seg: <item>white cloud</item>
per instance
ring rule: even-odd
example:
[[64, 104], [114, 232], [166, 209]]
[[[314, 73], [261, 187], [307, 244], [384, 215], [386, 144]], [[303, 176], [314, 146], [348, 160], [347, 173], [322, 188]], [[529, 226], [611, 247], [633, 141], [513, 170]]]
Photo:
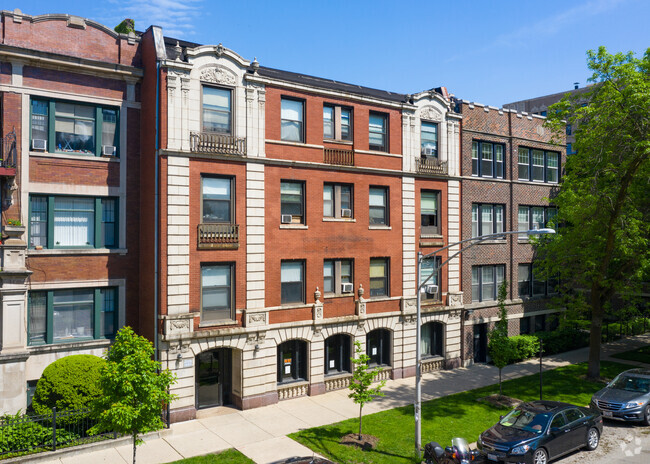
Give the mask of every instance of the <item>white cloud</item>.
[[202, 0], [133, 0], [129, 1], [119, 0], [108, 0], [111, 10], [105, 12], [104, 16], [107, 26], [116, 25], [126, 18], [132, 18], [135, 22], [136, 30], [143, 31], [151, 25], [162, 26], [164, 35], [180, 38], [186, 38], [194, 34], [194, 23], [202, 14]]

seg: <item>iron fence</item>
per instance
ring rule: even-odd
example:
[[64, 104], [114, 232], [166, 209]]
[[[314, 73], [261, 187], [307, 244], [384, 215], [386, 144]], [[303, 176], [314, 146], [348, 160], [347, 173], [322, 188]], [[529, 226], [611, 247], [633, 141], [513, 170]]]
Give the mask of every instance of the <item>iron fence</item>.
[[111, 432], [94, 435], [89, 435], [88, 430], [98, 422], [90, 416], [90, 410], [86, 409], [58, 411], [54, 407], [51, 413], [42, 415], [8, 415], [0, 416], [0, 459], [12, 457], [44, 451], [54, 451], [61, 447], [73, 446], [95, 442], [117, 437], [117, 433]]

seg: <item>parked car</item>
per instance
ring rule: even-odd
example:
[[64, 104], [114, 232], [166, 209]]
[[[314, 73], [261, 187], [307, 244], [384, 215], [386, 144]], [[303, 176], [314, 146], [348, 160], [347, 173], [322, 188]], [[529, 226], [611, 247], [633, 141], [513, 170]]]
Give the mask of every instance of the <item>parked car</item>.
[[591, 402], [591, 406], [602, 413], [605, 418], [626, 421], [642, 422], [646, 425], [650, 425], [650, 369], [643, 369], [637, 368], [622, 372], [604, 388], [593, 395]]
[[503, 417], [497, 424], [481, 434], [477, 442], [478, 449], [488, 462], [498, 462], [536, 464], [546, 464], [551, 460], [584, 447], [590, 450], [597, 449], [602, 432], [603, 422], [600, 412], [566, 403], [550, 401], [534, 401], [522, 404]]

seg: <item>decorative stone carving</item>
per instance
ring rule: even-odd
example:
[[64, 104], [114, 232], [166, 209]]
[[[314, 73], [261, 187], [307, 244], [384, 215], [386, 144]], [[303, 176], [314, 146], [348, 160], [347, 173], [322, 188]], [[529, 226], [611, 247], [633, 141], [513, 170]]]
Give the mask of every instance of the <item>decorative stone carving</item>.
[[223, 54], [225, 49], [221, 42], [219, 43], [216, 49], [216, 55], [219, 57]]
[[545, 133], [545, 128], [543, 126], [539, 125], [538, 127], [537, 125], [536, 131], [539, 136], [543, 136]]
[[249, 333], [247, 336], [246, 344], [249, 345], [259, 345], [264, 343], [265, 339], [265, 332], [257, 332], [255, 333]]
[[323, 319], [323, 304], [320, 302], [318, 302], [314, 304], [313, 309], [313, 320], [316, 321], [322, 321]]
[[442, 122], [442, 114], [438, 110], [431, 106], [427, 106], [422, 109], [420, 113], [420, 118], [423, 119], [432, 121], [437, 122]]
[[360, 298], [360, 299], [356, 301], [356, 315], [360, 317], [365, 317], [366, 315], [366, 301], [362, 298]]
[[458, 308], [463, 306], [463, 292], [449, 292], [448, 296], [449, 306], [449, 307]]
[[360, 300], [362, 298], [364, 294], [364, 290], [362, 284], [360, 284], [359, 287], [358, 292], [358, 296]]
[[235, 85], [237, 81], [236, 76], [232, 72], [221, 66], [214, 66], [201, 70], [200, 76], [200, 80], [214, 83], [231, 85]]
[[251, 66], [253, 70], [254, 74], [257, 74], [260, 66], [258, 61], [256, 57], [255, 56], [253, 63], [252, 61]]
[[180, 59], [182, 55], [182, 48], [180, 45], [178, 40], [177, 40], [175, 45], [172, 50], [173, 55], [172, 58], [176, 61], [180, 61]]
[[246, 310], [246, 314], [245, 323], [246, 327], [253, 327], [266, 326], [268, 323], [268, 312], [264, 311], [256, 311]]
[[417, 309], [417, 300], [414, 298], [404, 298], [402, 301], [402, 312], [406, 314], [416, 313]]
[[165, 317], [165, 336], [168, 337], [176, 338], [193, 332], [193, 325], [194, 313], [186, 313], [178, 315]]
[[402, 320], [404, 325], [414, 325], [416, 322], [417, 317], [413, 314], [407, 314], [403, 316]]
[[313, 336], [316, 337], [320, 337], [322, 333], [322, 326], [318, 325], [319, 326], [314, 326], [313, 332]]
[[189, 350], [190, 343], [188, 340], [184, 340], [180, 339], [182, 340], [178, 340], [170, 342], [168, 352], [171, 355], [175, 355], [179, 353], [187, 353]]

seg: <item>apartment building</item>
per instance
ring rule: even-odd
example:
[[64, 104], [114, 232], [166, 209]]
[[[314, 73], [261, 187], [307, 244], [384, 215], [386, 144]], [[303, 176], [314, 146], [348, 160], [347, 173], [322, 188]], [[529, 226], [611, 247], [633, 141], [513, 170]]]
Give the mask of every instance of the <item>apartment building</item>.
[[45, 367], [60, 357], [82, 353], [101, 355], [118, 327], [128, 323], [140, 331], [138, 307], [139, 186], [140, 85], [143, 73], [140, 66], [139, 37], [121, 35], [93, 21], [69, 15], [28, 16], [16, 10], [0, 12], [0, 127], [2, 139], [2, 166], [0, 170], [3, 235], [0, 289], [0, 414], [26, 409], [36, 383]]
[[[156, 140], [143, 134], [142, 204], [143, 222], [142, 262], [159, 262], [156, 280], [144, 275], [140, 287], [151, 293], [147, 310], [160, 320], [159, 359], [180, 378], [173, 392], [179, 396], [172, 406], [172, 420], [190, 419], [201, 409], [229, 403], [244, 409], [348, 386], [354, 342], [359, 341], [386, 378], [399, 378], [415, 374], [415, 251], [428, 252], [459, 239], [459, 115], [453, 111], [444, 88], [407, 96], [264, 67], [221, 45], [201, 45], [164, 38], [160, 29], [152, 26], [142, 37], [145, 81], [143, 129], [158, 126]], [[443, 269], [426, 295], [423, 319], [428, 370], [460, 365], [459, 264], [454, 262]], [[158, 116], [149, 109], [159, 107]]]
[[[546, 227], [558, 212], [551, 201], [558, 190], [566, 157], [564, 146], [552, 140], [550, 130], [544, 126], [545, 117], [482, 105], [461, 100], [458, 104], [462, 118], [461, 157], [462, 189], [462, 237], [467, 238], [513, 230], [524, 231]], [[535, 253], [526, 234], [505, 236], [496, 240], [484, 240], [463, 254], [461, 274], [465, 315], [463, 322], [463, 358], [466, 363], [487, 361], [487, 336], [498, 317], [499, 310], [496, 304], [498, 288], [504, 280], [508, 281], [507, 305], [510, 335], [527, 334], [554, 327], [558, 319], [549, 316], [557, 311], [547, 307], [548, 299], [554, 294], [556, 281], [543, 279], [535, 271]]]

